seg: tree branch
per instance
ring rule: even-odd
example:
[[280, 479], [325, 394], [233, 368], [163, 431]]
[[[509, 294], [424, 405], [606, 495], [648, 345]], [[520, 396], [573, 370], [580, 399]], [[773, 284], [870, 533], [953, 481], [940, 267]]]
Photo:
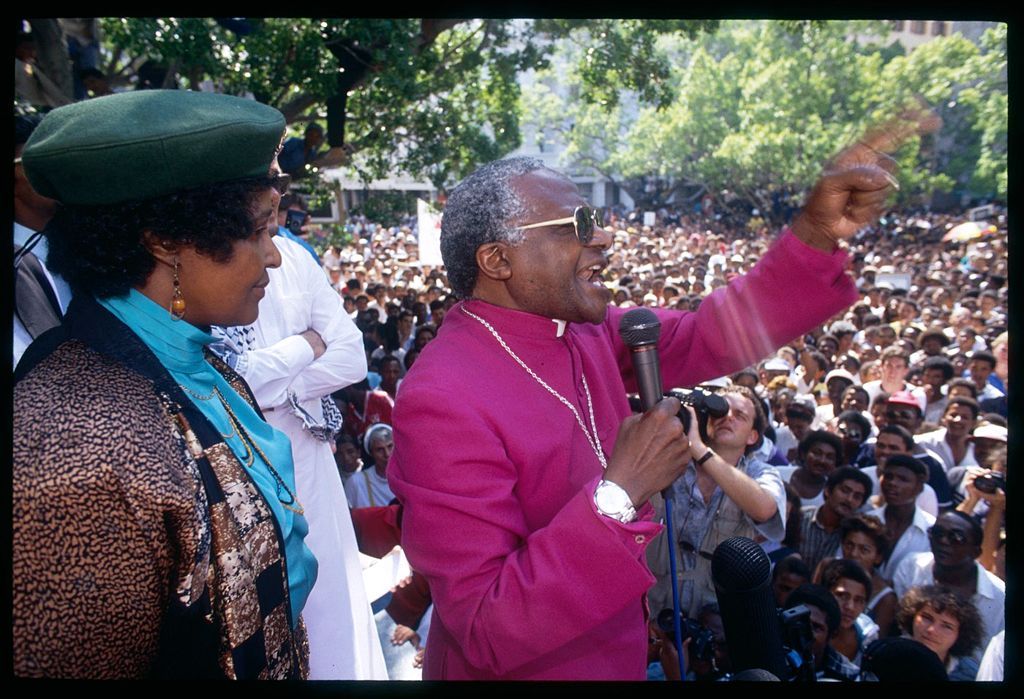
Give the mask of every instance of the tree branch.
[[[114, 69], [119, 61], [124, 50], [119, 46], [114, 48], [114, 49], [109, 60], [105, 63], [104, 74], [108, 76], [108, 80], [112, 76]], [[123, 67], [118, 73], [123, 72]]]
[[434, 42], [439, 34], [458, 25], [468, 20], [465, 19], [445, 19], [425, 18], [421, 20], [421, 30], [417, 44], [417, 52], [421, 51]]
[[320, 101], [316, 97], [305, 93], [301, 93], [278, 108], [284, 115], [287, 123], [291, 123], [299, 116], [310, 107]]
[[[480, 26], [473, 30], [456, 46], [447, 48], [442, 56], [437, 70], [434, 71], [435, 75], [448, 68], [448, 62], [452, 54], [462, 48], [473, 39], [473, 37], [486, 27], [487, 23], [482, 23]], [[483, 44], [477, 48], [482, 48]]]

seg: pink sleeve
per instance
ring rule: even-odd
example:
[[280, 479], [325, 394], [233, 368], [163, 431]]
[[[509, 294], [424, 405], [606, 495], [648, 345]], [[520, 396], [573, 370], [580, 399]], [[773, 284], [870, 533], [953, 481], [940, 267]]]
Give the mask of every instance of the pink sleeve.
[[[623, 525], [597, 514], [592, 503], [596, 477], [561, 503], [553, 499], [555, 515], [533, 528], [527, 519], [551, 492], [564, 492], [565, 483], [552, 483], [547, 492], [529, 496], [516, 490], [523, 487], [518, 471], [543, 468], [543, 463], [512, 464], [501, 441], [512, 435], [501, 435], [466, 399], [443, 390], [428, 391], [419, 386], [404, 394], [396, 406], [394, 455], [389, 465], [389, 481], [404, 506], [402, 544], [413, 568], [427, 577], [437, 614], [469, 664], [500, 676], [577, 640], [629, 606], [635, 604], [639, 621], [641, 598], [654, 581], [645, 563], [645, 547], [662, 526], [643, 519]], [[640, 514], [649, 521], [653, 512], [647, 504]], [[415, 446], [411, 441], [410, 421], [415, 422]], [[524, 425], [520, 439], [530, 436]]]
[[[666, 388], [685, 387], [734, 372], [758, 362], [786, 343], [853, 304], [857, 297], [854, 281], [845, 270], [848, 257], [841, 249], [829, 254], [807, 246], [787, 229], [751, 271], [704, 298], [697, 312], [657, 310], [662, 325], [659, 347], [663, 383]], [[628, 309], [611, 308], [605, 322], [609, 324], [626, 387], [629, 392], [637, 391], [628, 349], [619, 338], [619, 320]]]

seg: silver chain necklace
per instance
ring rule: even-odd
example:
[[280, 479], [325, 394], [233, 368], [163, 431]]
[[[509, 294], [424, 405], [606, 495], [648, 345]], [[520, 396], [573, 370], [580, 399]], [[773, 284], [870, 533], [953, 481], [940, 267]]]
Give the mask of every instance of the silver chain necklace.
[[603, 469], [607, 469], [607, 461], [597, 437], [598, 434], [591, 396], [585, 375], [581, 370], [583, 387], [586, 397], [592, 431], [588, 429], [575, 406], [538, 376], [522, 359], [517, 356], [491, 324], [479, 316], [467, 310], [464, 305], [460, 307], [463, 312], [480, 323], [491, 333], [510, 356], [536, 381], [570, 410], [574, 415], [580, 427], [601, 464]]

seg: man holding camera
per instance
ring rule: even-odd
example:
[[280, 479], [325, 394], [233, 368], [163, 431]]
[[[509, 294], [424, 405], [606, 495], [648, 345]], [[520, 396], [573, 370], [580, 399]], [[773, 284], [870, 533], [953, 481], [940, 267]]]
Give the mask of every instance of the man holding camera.
[[300, 195], [296, 193], [288, 193], [282, 196], [278, 208], [278, 234], [297, 243], [308, 251], [319, 266], [321, 261], [313, 246], [305, 239], [306, 234], [302, 231], [309, 219], [309, 215], [305, 208], [305, 203]]
[[[774, 467], [755, 458], [754, 452], [761, 442], [767, 420], [762, 404], [748, 388], [732, 385], [719, 393], [729, 403], [729, 412], [724, 417], [707, 419], [707, 446], [692, 408], [688, 433], [690, 462], [684, 474], [671, 485], [674, 540], [677, 544], [680, 608], [688, 617], [695, 618], [702, 607], [717, 600], [711, 573], [711, 556], [720, 542], [735, 536], [754, 538], [757, 534], [777, 542], [785, 536], [785, 485]], [[672, 606], [667, 536], [659, 536], [648, 549], [648, 563], [658, 580], [649, 593], [652, 612]]]

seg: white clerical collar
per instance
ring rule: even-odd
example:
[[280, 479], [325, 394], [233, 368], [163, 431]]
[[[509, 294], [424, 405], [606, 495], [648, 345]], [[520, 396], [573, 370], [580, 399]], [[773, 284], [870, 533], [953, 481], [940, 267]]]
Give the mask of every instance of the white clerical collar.
[[556, 330], [556, 337], [561, 338], [565, 331], [567, 325], [567, 321], [560, 319], [551, 319], [553, 323], [555, 323], [557, 327]]

